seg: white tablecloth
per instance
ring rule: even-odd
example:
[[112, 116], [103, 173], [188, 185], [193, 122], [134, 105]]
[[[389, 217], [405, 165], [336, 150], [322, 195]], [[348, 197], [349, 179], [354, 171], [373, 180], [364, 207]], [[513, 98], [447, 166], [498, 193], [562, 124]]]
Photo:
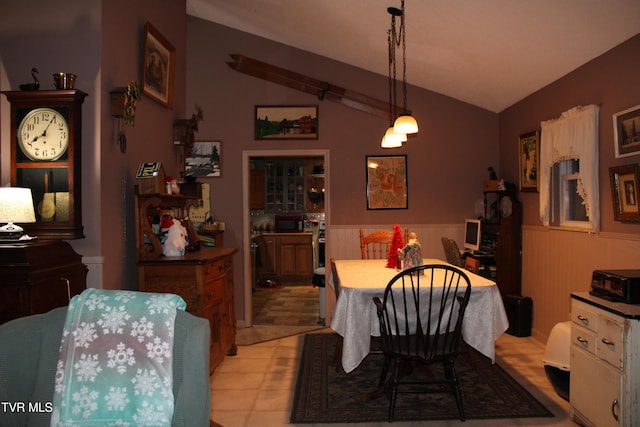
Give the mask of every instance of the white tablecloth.
[[[350, 372], [358, 366], [370, 351], [371, 336], [380, 336], [378, 320], [373, 300], [375, 296], [382, 298], [387, 284], [399, 271], [386, 267], [386, 260], [336, 260], [336, 268], [341, 288], [330, 327], [343, 337], [342, 366], [346, 373]], [[464, 341], [495, 362], [495, 340], [508, 329], [508, 322], [501, 295], [494, 281], [466, 271], [472, 286], [470, 300], [466, 310], [462, 328]], [[424, 259], [423, 264], [448, 264], [443, 260], [433, 259]], [[330, 275], [328, 282], [333, 287], [333, 279]]]

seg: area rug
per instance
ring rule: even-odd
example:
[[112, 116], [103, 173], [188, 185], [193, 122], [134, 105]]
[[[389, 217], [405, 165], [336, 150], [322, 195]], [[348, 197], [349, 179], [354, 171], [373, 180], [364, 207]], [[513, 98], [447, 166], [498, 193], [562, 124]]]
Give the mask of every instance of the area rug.
[[[383, 358], [383, 354], [370, 354], [357, 369], [348, 374], [341, 369], [337, 369], [333, 357], [338, 335], [331, 333], [305, 334], [303, 351], [299, 368], [290, 423], [327, 423], [386, 422], [388, 414], [388, 398], [376, 390]], [[462, 390], [466, 419], [474, 419], [541, 417], [553, 417], [552, 413], [496, 364], [491, 364], [489, 360], [476, 352], [471, 359], [467, 353], [457, 358], [456, 367]], [[449, 393], [415, 394], [400, 395], [396, 404], [395, 421], [459, 419], [453, 395]], [[428, 369], [440, 369], [434, 365]]]

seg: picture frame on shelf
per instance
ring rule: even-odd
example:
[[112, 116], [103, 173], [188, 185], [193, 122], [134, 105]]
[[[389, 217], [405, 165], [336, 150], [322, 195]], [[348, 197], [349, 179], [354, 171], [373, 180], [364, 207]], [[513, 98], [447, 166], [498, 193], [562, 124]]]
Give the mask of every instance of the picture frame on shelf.
[[615, 157], [618, 158], [636, 155], [640, 154], [640, 105], [635, 106], [614, 114], [613, 117], [614, 135]]
[[175, 49], [155, 27], [151, 23], [147, 22], [144, 28], [144, 36], [142, 70], [142, 92], [157, 102], [169, 108], [173, 108], [173, 99], [175, 68]]
[[638, 177], [640, 169], [636, 163], [628, 165], [611, 167], [609, 168], [614, 214], [615, 221], [632, 222], [640, 222], [640, 209]]
[[190, 153], [185, 153], [185, 177], [205, 177], [209, 178], [222, 176], [221, 163], [222, 165], [221, 141], [195, 141]]
[[518, 141], [519, 163], [519, 185], [520, 191], [527, 192], [534, 192], [539, 191], [538, 182], [538, 174], [540, 166], [540, 144], [539, 131], [534, 131], [521, 134]]
[[303, 105], [299, 106], [255, 106], [255, 140], [295, 140], [318, 139], [318, 106], [312, 105]]
[[408, 190], [407, 155], [373, 155], [371, 156], [366, 156], [366, 189], [367, 209], [371, 210], [386, 209], [408, 209]]

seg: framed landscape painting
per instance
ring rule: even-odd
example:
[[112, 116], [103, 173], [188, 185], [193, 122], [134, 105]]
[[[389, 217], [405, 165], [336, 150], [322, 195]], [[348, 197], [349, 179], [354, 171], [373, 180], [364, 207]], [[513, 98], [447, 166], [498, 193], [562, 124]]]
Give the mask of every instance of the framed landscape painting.
[[367, 209], [408, 209], [407, 156], [405, 155], [387, 156], [366, 156], [366, 185]]
[[625, 157], [640, 154], [640, 105], [638, 105], [613, 115], [615, 154], [615, 158]]
[[200, 177], [221, 177], [221, 162], [222, 158], [221, 151], [221, 141], [198, 141], [193, 144], [192, 151], [185, 156], [185, 176]]
[[318, 106], [255, 106], [255, 137], [257, 140], [308, 139], [318, 139]]

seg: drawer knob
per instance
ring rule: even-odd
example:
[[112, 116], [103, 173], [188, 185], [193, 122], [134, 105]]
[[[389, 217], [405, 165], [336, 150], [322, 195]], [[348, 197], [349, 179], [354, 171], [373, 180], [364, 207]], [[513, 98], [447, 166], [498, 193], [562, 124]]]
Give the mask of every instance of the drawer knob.
[[612, 402], [611, 408], [611, 412], [613, 417], [617, 422], [619, 418], [617, 413], [616, 412], [616, 408], [618, 405], [618, 399], [614, 399]]
[[584, 323], [588, 323], [588, 318], [580, 314], [578, 315], [577, 316], [578, 320], [582, 321]]
[[610, 346], [614, 346], [615, 344], [616, 343], [612, 342], [605, 338], [604, 338], [600, 341], [606, 345]]
[[581, 343], [586, 345], [587, 343], [588, 345], [588, 340], [585, 339], [580, 336], [576, 337], [577, 341]]

